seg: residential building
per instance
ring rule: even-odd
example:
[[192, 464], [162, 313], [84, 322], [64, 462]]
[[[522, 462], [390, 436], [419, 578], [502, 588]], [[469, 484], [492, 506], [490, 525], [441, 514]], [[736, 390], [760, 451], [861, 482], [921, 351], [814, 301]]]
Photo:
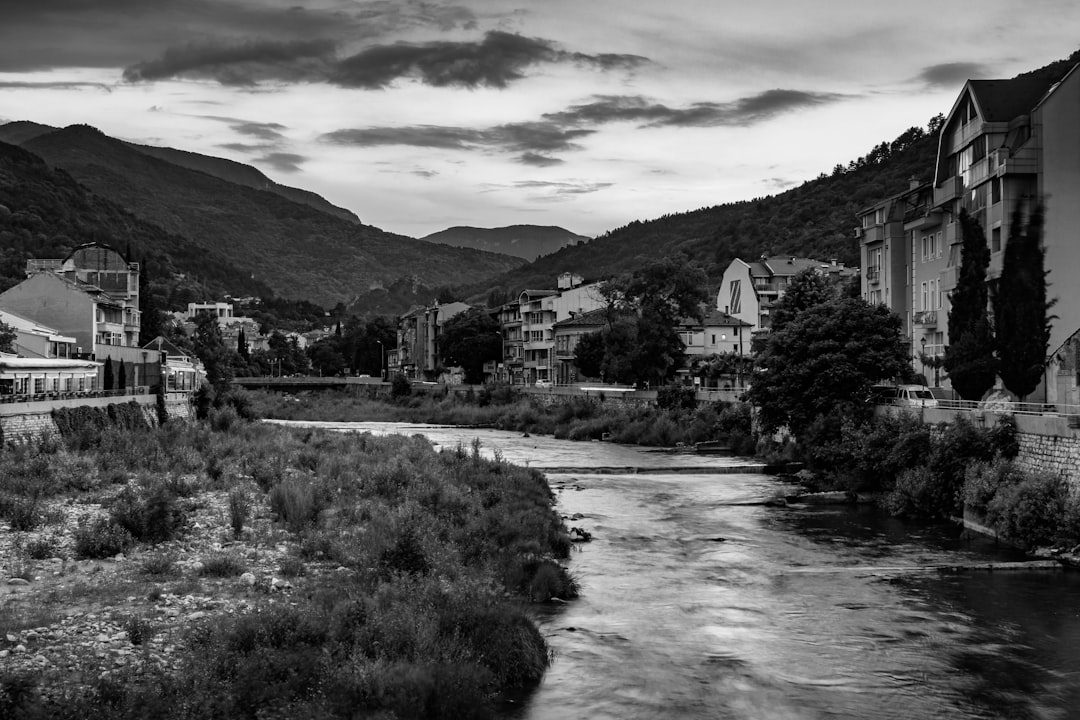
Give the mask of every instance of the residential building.
[[685, 346], [685, 354], [690, 359], [699, 356], [730, 353], [741, 356], [750, 354], [750, 323], [722, 311], [713, 309], [706, 311], [702, 321], [695, 318], [682, 318], [678, 330], [680, 338]]
[[50, 397], [65, 396], [70, 393], [85, 393], [97, 390], [100, 364], [94, 361], [65, 358], [26, 358], [4, 353], [0, 357], [0, 396], [7, 396], [4, 401], [19, 400], [21, 395], [23, 400], [46, 399]]
[[914, 368], [925, 376], [932, 385], [942, 383], [940, 372], [935, 370], [936, 360], [943, 356], [947, 329], [946, 299], [941, 279], [949, 261], [942, 211], [933, 208], [933, 184], [912, 181], [908, 190], [859, 211], [856, 235], [860, 242], [863, 273], [861, 284], [862, 297], [869, 303], [886, 305], [901, 318], [903, 332]]
[[[1053, 351], [1048, 378], [1055, 376], [1054, 363], [1080, 326], [1080, 289], [1071, 276], [1080, 265], [1080, 245], [1075, 240], [1080, 221], [1080, 158], [1080, 64], [1063, 73], [1034, 72], [1009, 80], [968, 80], [941, 127], [933, 184], [916, 188], [859, 212], [859, 233], [867, 273], [863, 281], [864, 298], [884, 303], [904, 317], [915, 369], [930, 378], [933, 371], [945, 387], [948, 381], [922, 361], [945, 354], [950, 293], [956, 286], [961, 259], [960, 212], [964, 209], [982, 225], [991, 253], [988, 282], [1000, 277], [1013, 211], [1043, 200], [1046, 212], [1043, 234], [1049, 297], [1057, 299], [1049, 346]], [[1080, 401], [1075, 378], [1062, 377], [1044, 384], [1029, 400], [1052, 402]], [[881, 267], [876, 283], [868, 269]], [[877, 266], [875, 251], [881, 249], [881, 264]]]
[[554, 342], [554, 366], [551, 380], [558, 385], [572, 384], [588, 378], [580, 374], [575, 362], [576, 349], [579, 341], [585, 335], [601, 331], [607, 322], [605, 309], [597, 309], [580, 313], [571, 310], [569, 318], [555, 322], [552, 326]]
[[[522, 357], [520, 364], [520, 376], [513, 377], [512, 382], [532, 385], [538, 381], [555, 382], [557, 370], [554, 325], [575, 315], [602, 308], [607, 304], [600, 293], [600, 283], [583, 284], [581, 276], [563, 272], [559, 277], [556, 290], [525, 290], [520, 293], [517, 303], [520, 322]], [[502, 330], [505, 338], [513, 335], [516, 329], [516, 320]]]
[[404, 374], [407, 378], [433, 380], [437, 378], [442, 365], [439, 359], [438, 340], [445, 322], [459, 313], [470, 308], [468, 304], [461, 302], [455, 302], [414, 308], [399, 318], [397, 336], [397, 346], [392, 352], [388, 352], [388, 367], [390, 371]]
[[[259, 322], [252, 318], [234, 315], [234, 304], [227, 302], [209, 302], [205, 303], [189, 303], [183, 317], [185, 330], [190, 335], [195, 326], [194, 321], [199, 315], [210, 315], [216, 317], [225, 347], [235, 351], [239, 350], [239, 339], [242, 331], [249, 351], [269, 349], [268, 337], [261, 334]], [[307, 340], [312, 344], [317, 338], [313, 339], [309, 333]]]
[[16, 335], [13, 345], [13, 352], [20, 357], [55, 358], [70, 358], [75, 355], [76, 341], [74, 337], [61, 335], [57, 330], [9, 311], [0, 310], [0, 321], [13, 329]]
[[[202, 363], [197, 357], [181, 349], [168, 339], [162, 336], [158, 336], [142, 347], [142, 353], [145, 369], [145, 376], [149, 379], [145, 384], [154, 389], [164, 381], [166, 391], [173, 392], [193, 391], [199, 388], [206, 376]], [[150, 365], [157, 365], [156, 372]]]
[[791, 256], [763, 256], [755, 261], [733, 260], [724, 273], [717, 296], [716, 308], [748, 324], [751, 334], [761, 334], [769, 330], [771, 309], [782, 296], [794, 276], [801, 271], [810, 269], [839, 281], [858, 276], [858, 268], [848, 268], [834, 260], [829, 262]]

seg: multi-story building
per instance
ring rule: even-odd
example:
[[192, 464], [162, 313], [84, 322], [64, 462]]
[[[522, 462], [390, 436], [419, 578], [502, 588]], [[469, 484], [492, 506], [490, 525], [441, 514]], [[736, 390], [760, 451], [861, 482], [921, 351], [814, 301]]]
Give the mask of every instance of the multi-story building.
[[[1080, 221], [1080, 158], [1080, 64], [1063, 73], [1034, 72], [1009, 80], [968, 80], [941, 127], [933, 184], [917, 187], [860, 212], [859, 231], [867, 273], [862, 281], [865, 299], [886, 304], [904, 317], [916, 369], [931, 377], [922, 361], [945, 353], [950, 292], [955, 288], [961, 260], [958, 214], [964, 209], [981, 223], [991, 252], [988, 281], [993, 282], [1000, 274], [1014, 210], [1029, 210], [1036, 201], [1045, 202], [1043, 241], [1050, 296], [1056, 300], [1049, 350], [1060, 350], [1080, 326], [1080, 287], [1072, 281], [1071, 272], [1080, 267], [1080, 245], [1075, 240]], [[1043, 386], [1030, 400], [1053, 402], [1078, 402], [1075, 377], [1056, 377], [1051, 369]], [[881, 268], [879, 277], [871, 278], [871, 268]], [[880, 249], [881, 264], [875, 262]]]
[[865, 269], [861, 282], [862, 297], [870, 303], [886, 305], [900, 316], [913, 366], [928, 378], [934, 377], [937, 385], [941, 374], [930, 370], [943, 354], [947, 327], [947, 313], [941, 279], [949, 261], [941, 212], [933, 209], [933, 188], [931, 184], [912, 181], [908, 190], [859, 211], [856, 237], [860, 240], [862, 265]]
[[575, 353], [579, 340], [585, 335], [601, 331], [607, 322], [605, 309], [597, 309], [581, 313], [571, 311], [569, 318], [555, 322], [552, 327], [554, 342], [554, 370], [552, 381], [558, 385], [572, 384], [587, 379], [580, 374], [575, 362]]
[[8, 311], [0, 310], [0, 322], [10, 327], [16, 333], [12, 349], [18, 357], [55, 358], [69, 358], [75, 356], [76, 341], [74, 337], [62, 335], [55, 329]]
[[[524, 290], [519, 296], [517, 305], [520, 322], [522, 357], [520, 364], [520, 384], [532, 384], [538, 381], [551, 382], [557, 381], [556, 349], [554, 327], [556, 323], [570, 318], [572, 314], [581, 314], [604, 307], [606, 303], [600, 292], [600, 283], [583, 284], [582, 277], [565, 272], [558, 279], [558, 290]], [[516, 320], [502, 330], [505, 338], [513, 335], [516, 329]], [[517, 383], [519, 376], [513, 375], [511, 381]]]
[[403, 374], [410, 379], [435, 379], [440, 366], [438, 340], [445, 322], [459, 313], [470, 308], [468, 304], [460, 302], [447, 303], [415, 308], [399, 318], [397, 337], [397, 347], [387, 354], [389, 371]]
[[769, 330], [771, 309], [782, 296], [794, 276], [803, 270], [812, 269], [829, 277], [841, 280], [856, 276], [860, 271], [856, 268], [848, 268], [836, 261], [824, 262], [808, 258], [789, 256], [762, 257], [758, 260], [749, 262], [736, 258], [725, 270], [717, 296], [716, 308], [748, 324], [751, 334], [759, 334]]

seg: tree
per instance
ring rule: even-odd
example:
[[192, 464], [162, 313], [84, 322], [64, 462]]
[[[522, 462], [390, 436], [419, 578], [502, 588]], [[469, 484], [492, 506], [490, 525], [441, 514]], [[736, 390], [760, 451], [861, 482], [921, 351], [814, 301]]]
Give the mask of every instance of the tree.
[[239, 355], [245, 362], [250, 360], [250, 355], [249, 346], [246, 338], [246, 334], [243, 328], [240, 328], [238, 332], [237, 343], [237, 352]]
[[17, 335], [15, 329], [6, 323], [0, 322], [0, 352], [15, 353], [14, 345]]
[[127, 377], [126, 364], [122, 359], [119, 363], [119, 365], [116, 388], [119, 390], [125, 390], [127, 387]]
[[479, 383], [483, 381], [483, 364], [487, 361], [497, 360], [501, 357], [502, 344], [497, 321], [483, 308], [474, 307], [456, 314], [444, 323], [439, 337], [438, 352], [445, 365], [461, 367], [465, 373], [465, 381], [469, 383]]
[[956, 287], [951, 296], [952, 305], [948, 315], [948, 331], [949, 343], [945, 351], [944, 366], [956, 391], [966, 400], [979, 400], [994, 384], [997, 370], [993, 333], [987, 313], [988, 294], [986, 277], [990, 254], [982, 227], [966, 210], [962, 210], [959, 218], [962, 238], [960, 271]]
[[1019, 397], [1024, 398], [1036, 389], [1042, 377], [1048, 352], [1052, 317], [1048, 312], [1056, 301], [1047, 299], [1046, 289], [1045, 250], [1042, 244], [1044, 205], [1039, 201], [1032, 210], [1025, 227], [1023, 221], [1023, 207], [1019, 203], [1012, 216], [1008, 240], [1004, 252], [1003, 267], [992, 296], [1000, 376], [1005, 387]]
[[603, 332], [597, 331], [580, 336], [574, 350], [574, 363], [580, 373], [585, 377], [594, 378], [600, 377], [605, 353], [605, 344]]
[[[607, 300], [607, 326], [599, 332], [603, 347], [603, 357], [598, 367], [605, 379], [627, 384], [653, 382], [660, 384], [671, 378], [683, 363], [685, 347], [678, 335], [677, 325], [684, 317], [703, 318], [702, 306], [708, 299], [706, 291], [707, 281], [704, 271], [681, 257], [667, 257], [636, 270], [631, 274], [605, 282], [600, 291]], [[589, 340], [584, 353], [595, 352], [596, 348], [588, 344], [596, 341]], [[591, 374], [579, 365], [580, 370], [587, 375]], [[586, 362], [596, 362], [586, 355]]]
[[226, 346], [216, 317], [209, 313], [200, 313], [195, 320], [195, 327], [192, 337], [193, 351], [202, 362], [206, 371], [208, 382], [215, 387], [227, 384], [232, 378], [232, 370], [229, 356], [230, 352]]
[[871, 407], [864, 401], [871, 385], [881, 380], [897, 376], [908, 363], [906, 346], [900, 332], [901, 319], [883, 306], [869, 304], [860, 299], [841, 298], [813, 305], [796, 314], [778, 330], [771, 330], [757, 359], [753, 379], [745, 398], [758, 408], [762, 428], [771, 432], [785, 426], [798, 437], [821, 417], [845, 417], [857, 421], [868, 416]]
[[142, 344], [148, 343], [163, 333], [162, 313], [149, 285], [150, 275], [150, 265], [144, 257], [140, 265], [140, 270], [138, 282], [140, 319], [140, 339]]
[[114, 372], [111, 357], [106, 357], [103, 369], [103, 390], [108, 391], [112, 390], [114, 387]]
[[319, 340], [308, 349], [308, 354], [312, 367], [318, 370], [321, 376], [334, 376], [340, 374], [347, 366], [347, 362], [337, 348], [340, 344], [340, 337], [327, 337]]

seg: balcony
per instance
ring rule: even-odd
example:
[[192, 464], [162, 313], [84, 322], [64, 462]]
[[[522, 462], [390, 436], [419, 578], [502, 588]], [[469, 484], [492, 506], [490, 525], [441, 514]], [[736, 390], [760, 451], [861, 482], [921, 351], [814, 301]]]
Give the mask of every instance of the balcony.
[[996, 165], [996, 175], [1027, 174], [1034, 174], [1038, 172], [1038, 161], [1035, 149], [1031, 147], [1025, 147], [1014, 154], [1006, 147], [995, 149], [990, 155]]
[[934, 188], [934, 205], [938, 207], [957, 199], [962, 196], [964, 190], [963, 179], [959, 176], [953, 176], [946, 179], [939, 185]]
[[913, 317], [913, 321], [915, 325], [928, 328], [937, 326], [938, 311], [934, 310], [927, 311], [919, 311], [914, 313]]
[[868, 267], [866, 270], [866, 279], [868, 283], [876, 283], [880, 282], [881, 270], [877, 267]]

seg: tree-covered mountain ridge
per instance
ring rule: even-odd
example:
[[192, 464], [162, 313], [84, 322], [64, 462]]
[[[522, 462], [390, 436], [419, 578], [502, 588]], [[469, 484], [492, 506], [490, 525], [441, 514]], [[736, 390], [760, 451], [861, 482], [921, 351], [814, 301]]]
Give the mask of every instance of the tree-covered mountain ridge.
[[[854, 233], [859, 211], [909, 188], [912, 182], [932, 182], [943, 114], [938, 114], [924, 126], [912, 126], [892, 140], [883, 140], [863, 155], [781, 193], [670, 214], [651, 220], [635, 220], [582, 244], [568, 247], [490, 281], [474, 283], [456, 289], [457, 294], [478, 303], [487, 298], [512, 298], [522, 289], [551, 287], [560, 273], [572, 270], [593, 281], [624, 274], [665, 256], [682, 254], [705, 270], [713, 288], [733, 258], [755, 259], [763, 255], [790, 255], [840, 261], [852, 267], [859, 264], [859, 245]], [[1017, 76], [1062, 77], [1080, 58], [1080, 50], [1069, 57]]]
[[569, 245], [589, 241], [588, 237], [577, 234], [558, 226], [514, 225], [497, 228], [483, 228], [468, 226], [456, 226], [422, 237], [425, 241], [483, 250], [520, 257], [531, 262], [542, 256], [555, 252]]
[[213, 253], [285, 298], [309, 300], [328, 308], [376, 288], [388, 286], [405, 276], [415, 276], [431, 286], [457, 284], [502, 273], [525, 262], [519, 258], [429, 243], [339, 217], [268, 191], [240, 184], [154, 156], [86, 125], [76, 125], [32, 136], [20, 142], [23, 148], [43, 158], [50, 166], [61, 168], [94, 193], [115, 202], [139, 218], [152, 222], [171, 235], [187, 238], [199, 250], [197, 255]]

